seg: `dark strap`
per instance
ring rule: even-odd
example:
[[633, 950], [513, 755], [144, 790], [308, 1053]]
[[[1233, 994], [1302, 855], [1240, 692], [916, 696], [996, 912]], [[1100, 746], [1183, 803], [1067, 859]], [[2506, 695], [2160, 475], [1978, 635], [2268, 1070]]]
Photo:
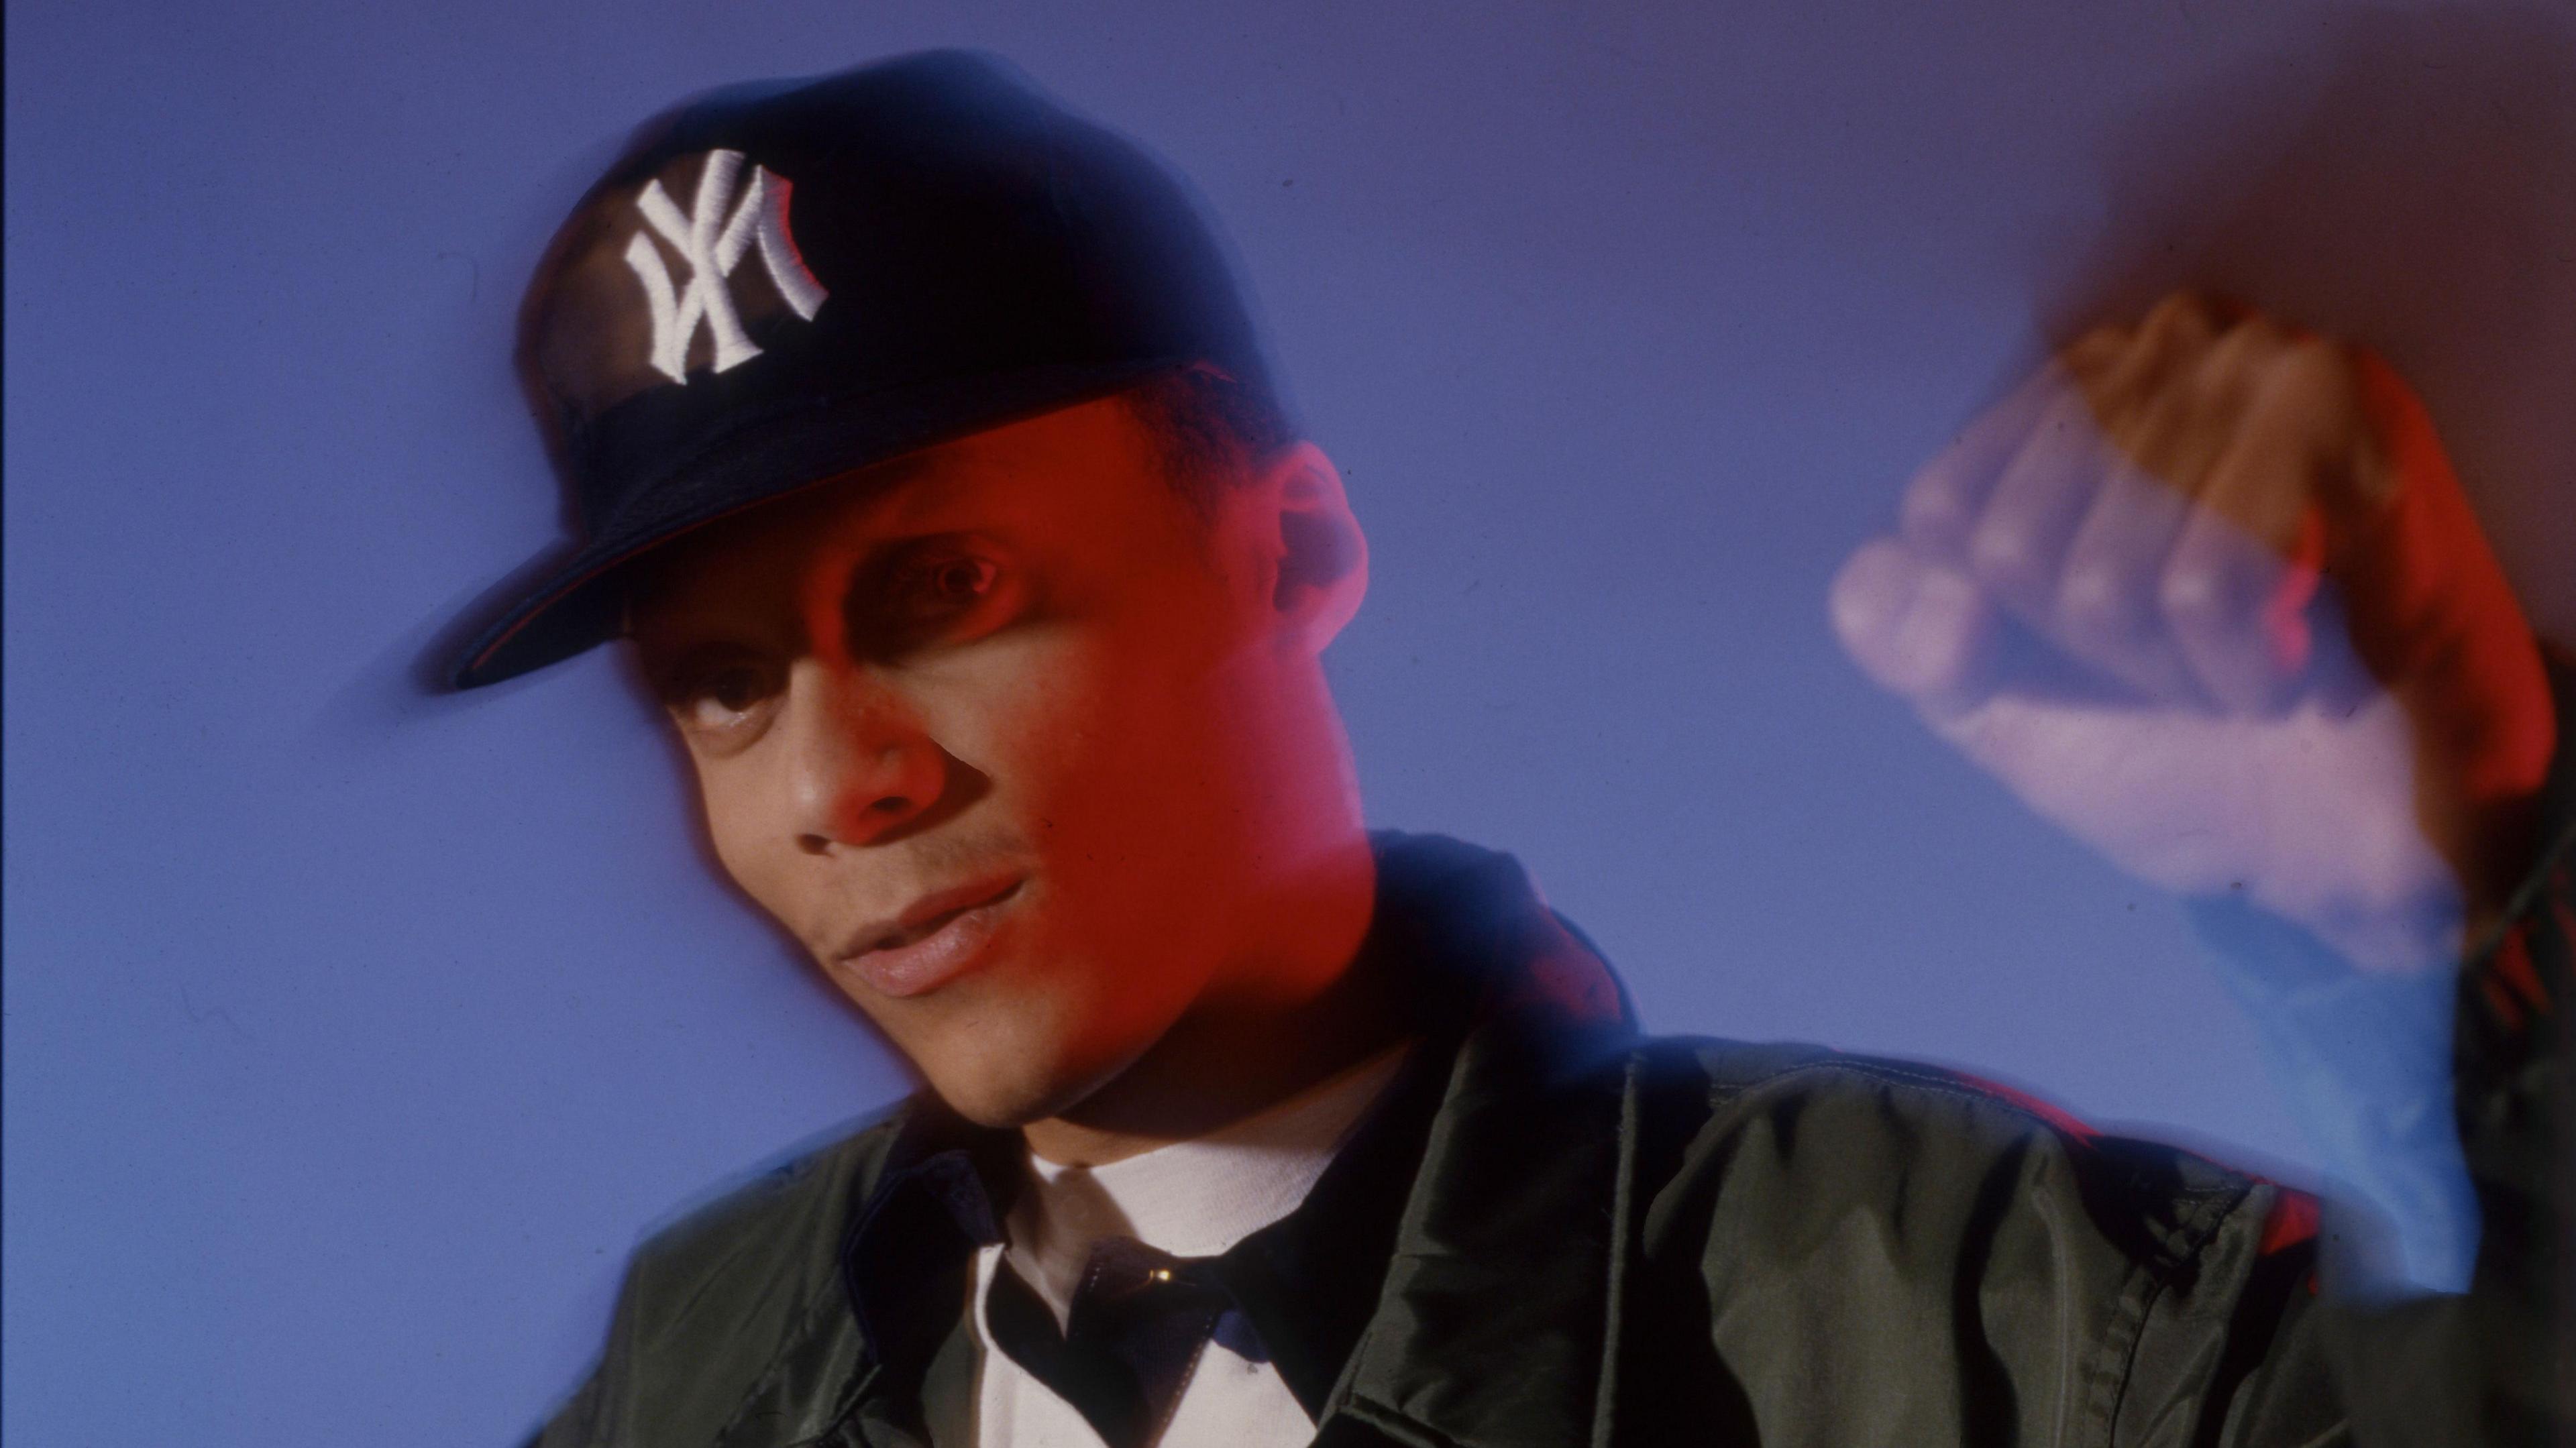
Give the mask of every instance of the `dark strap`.
[[1148, 1448], [1163, 1431], [1228, 1299], [1205, 1271], [1203, 1259], [1179, 1259], [1132, 1239], [1114, 1236], [1095, 1243], [1061, 1333], [1051, 1311], [1005, 1259], [999, 1264], [986, 1300], [986, 1317], [994, 1343], [1023, 1369], [1080, 1412], [1110, 1448]]

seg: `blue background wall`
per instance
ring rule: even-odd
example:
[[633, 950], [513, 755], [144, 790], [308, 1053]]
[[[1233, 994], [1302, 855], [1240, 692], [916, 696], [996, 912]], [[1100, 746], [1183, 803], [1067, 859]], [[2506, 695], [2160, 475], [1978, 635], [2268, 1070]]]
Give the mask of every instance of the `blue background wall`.
[[2259, 1162], [2303, 1159], [2237, 1016], [2199, 965], [2175, 912], [2026, 819], [1843, 664], [1822, 618], [1831, 568], [1889, 516], [1901, 478], [2058, 327], [2198, 275], [2381, 341], [2432, 397], [2525, 593], [2562, 637], [2576, 631], [2576, 436], [2543, 426], [2547, 397], [2576, 395], [2575, 10], [2008, 1], [1758, 4], [620, 4], [475, 0], [420, 7], [39, 0], [7, 16], [6, 1435], [31, 1444], [505, 1443], [530, 1428], [594, 1353], [620, 1258], [641, 1230], [730, 1176], [902, 1090], [899, 1072], [703, 868], [672, 759], [604, 655], [468, 702], [407, 699], [402, 668], [446, 612], [550, 537], [555, 503], [504, 365], [515, 293], [558, 214], [631, 123], [691, 89], [938, 43], [989, 45], [1177, 160], [1231, 224], [1317, 436], [1345, 465], [1377, 551], [1377, 590], [1334, 658], [1377, 820], [1509, 846], [1614, 955], [1658, 1028], [1806, 1039], [1973, 1064], [2072, 1106]]

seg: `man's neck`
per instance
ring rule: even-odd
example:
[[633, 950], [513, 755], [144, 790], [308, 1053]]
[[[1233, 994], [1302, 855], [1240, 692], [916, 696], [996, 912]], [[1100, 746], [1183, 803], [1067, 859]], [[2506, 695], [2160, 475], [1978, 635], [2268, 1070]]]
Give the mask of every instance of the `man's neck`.
[[1049, 1161], [1087, 1167], [1118, 1161], [1175, 1141], [1194, 1139], [1276, 1104], [1393, 1045], [1403, 1035], [1403, 1018], [1381, 973], [1357, 968], [1375, 900], [1375, 864], [1364, 833], [1354, 829], [1347, 844], [1333, 850], [1265, 912], [1265, 966], [1251, 981], [1204, 998], [1136, 1062], [1064, 1114], [1022, 1128], [1030, 1150]]

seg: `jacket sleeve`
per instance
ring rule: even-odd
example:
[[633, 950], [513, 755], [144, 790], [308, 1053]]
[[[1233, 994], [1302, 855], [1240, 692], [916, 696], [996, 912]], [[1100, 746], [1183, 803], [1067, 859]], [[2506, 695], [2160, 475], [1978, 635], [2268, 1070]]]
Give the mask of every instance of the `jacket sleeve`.
[[2576, 1328], [2570, 1321], [2569, 1209], [2576, 1172], [2576, 1043], [2569, 1028], [2576, 990], [2576, 775], [2566, 740], [2576, 724], [2576, 690], [2565, 669], [2553, 670], [2563, 742], [2543, 799], [2548, 847], [2510, 901], [2505, 919], [2431, 998], [2422, 984], [2376, 981], [2318, 963], [2319, 945], [2242, 907], [2210, 906], [2195, 912], [2232, 985], [2248, 1002], [2287, 1097], [2329, 1160], [2322, 1233], [2273, 1250], [2268, 1270], [2252, 1275], [2231, 1327], [2226, 1412], [2217, 1441], [2229, 1448], [2286, 1448], [2342, 1432], [2360, 1446], [2576, 1444]]

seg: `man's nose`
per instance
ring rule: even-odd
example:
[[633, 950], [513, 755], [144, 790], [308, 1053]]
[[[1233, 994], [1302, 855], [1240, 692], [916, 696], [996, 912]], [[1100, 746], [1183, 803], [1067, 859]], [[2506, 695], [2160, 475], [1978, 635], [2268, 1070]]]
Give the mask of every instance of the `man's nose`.
[[805, 853], [824, 856], [837, 847], [859, 847], [887, 838], [936, 805], [948, 782], [945, 757], [906, 702], [862, 671], [836, 668], [809, 658], [796, 664], [786, 698], [787, 760], [796, 845]]

